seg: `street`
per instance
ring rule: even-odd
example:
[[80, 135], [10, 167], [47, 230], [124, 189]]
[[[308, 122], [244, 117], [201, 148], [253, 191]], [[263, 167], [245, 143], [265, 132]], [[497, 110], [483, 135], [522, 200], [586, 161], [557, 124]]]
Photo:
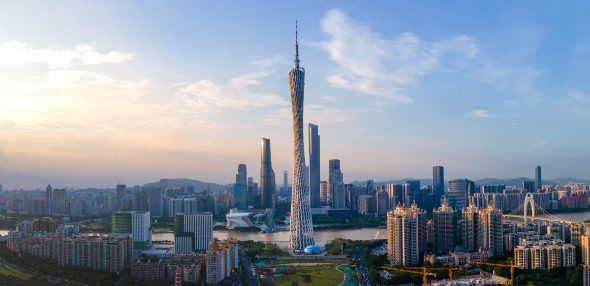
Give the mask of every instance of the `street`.
[[362, 281], [359, 281], [360, 285], [363, 286], [370, 286], [374, 285], [371, 280], [370, 274], [367, 268], [366, 263], [362, 254], [361, 250], [357, 247], [355, 251], [355, 255], [359, 260], [359, 270], [362, 274], [363, 278]]

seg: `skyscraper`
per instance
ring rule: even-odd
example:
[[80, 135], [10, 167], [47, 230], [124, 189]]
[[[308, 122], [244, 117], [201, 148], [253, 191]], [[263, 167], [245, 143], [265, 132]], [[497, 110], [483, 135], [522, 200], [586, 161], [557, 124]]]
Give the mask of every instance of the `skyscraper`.
[[142, 211], [133, 211], [131, 212], [118, 212], [112, 214], [112, 227], [111, 232], [115, 235], [130, 235], [133, 237], [134, 251], [140, 251], [144, 250], [151, 246], [152, 240], [152, 234], [150, 218], [150, 213]]
[[295, 50], [295, 68], [289, 73], [293, 118], [294, 146], [294, 157], [291, 212], [290, 233], [289, 245], [291, 249], [303, 249], [308, 246], [315, 244], [310, 203], [310, 195], [308, 185], [308, 176], [304, 170], [306, 166], [305, 161], [303, 134], [304, 88], [305, 74], [305, 70], [299, 66], [298, 49], [297, 39], [296, 41]]
[[56, 189], [54, 190], [53, 191], [53, 207], [52, 205], [53, 214], [66, 214], [67, 208], [67, 198], [66, 189]]
[[248, 209], [247, 204], [247, 169], [245, 164], [239, 164], [238, 168], [238, 172], [236, 175], [236, 182], [233, 188], [233, 207], [245, 211]]
[[287, 188], [288, 182], [288, 172], [286, 171], [284, 171], [284, 189], [285, 195], [289, 196], [288, 187]]
[[332, 206], [333, 196], [333, 174], [335, 170], [340, 169], [340, 160], [336, 159], [331, 159], [329, 162], [329, 175], [327, 183], [328, 188], [327, 191], [327, 197], [328, 205]]
[[45, 200], [46, 208], [46, 215], [52, 215], [53, 211], [52, 209], [53, 203], [53, 190], [49, 183], [48, 186], [46, 188]]
[[148, 188], [149, 204], [149, 210], [152, 217], [162, 217], [163, 213], [163, 202], [161, 193], [161, 189], [162, 188], [153, 186]]
[[468, 206], [467, 202], [468, 196], [468, 190], [470, 181], [466, 179], [454, 179], [449, 182], [449, 186], [448, 195], [449, 197], [448, 202], [450, 207], [457, 209], [461, 209]]
[[271, 156], [270, 139], [262, 138], [261, 166], [261, 173], [260, 171], [261, 179], [260, 183], [261, 193], [261, 208], [272, 208], [272, 199], [274, 194], [273, 177], [273, 172], [272, 167]]
[[124, 184], [118, 184], [117, 187], [117, 199], [121, 199], [126, 193], [126, 185]]
[[541, 169], [541, 166], [536, 166], [535, 171], [535, 193], [536, 191], [537, 190], [542, 189]]
[[320, 184], [320, 200], [322, 205], [327, 205], [327, 191], [328, 193], [327, 181], [321, 181]]
[[395, 210], [397, 206], [400, 202], [403, 202], [403, 185], [399, 184], [387, 184], [387, 190], [389, 201], [389, 210]]
[[175, 253], [182, 253], [193, 252], [196, 250], [205, 250], [209, 248], [210, 242], [213, 238], [213, 221], [212, 214], [207, 212], [208, 213], [188, 214], [176, 214], [174, 217], [174, 227]]
[[337, 209], [342, 209], [346, 208], [346, 194], [343, 181], [343, 173], [339, 170], [335, 170], [333, 176], [333, 204], [332, 208]]
[[484, 209], [479, 212], [479, 237], [478, 241], [479, 245], [482, 249], [492, 249], [495, 255], [503, 255], [503, 231], [502, 227], [503, 223], [503, 214], [501, 210], [494, 207], [490, 205], [488, 208]]
[[407, 197], [411, 197], [411, 201], [415, 201], [418, 205], [419, 208], [423, 208], [425, 206], [421, 205], [421, 200], [419, 199], [420, 191], [420, 181], [418, 180], [409, 180], [405, 182], [409, 185], [409, 189], [407, 191], [406, 195]]
[[441, 198], [444, 194], [445, 189], [444, 182], [444, 167], [440, 166], [434, 166], [433, 169], [433, 189], [435, 204], [434, 206], [437, 207], [440, 205], [440, 200]]
[[310, 160], [309, 167], [309, 175], [310, 180], [309, 182], [310, 198], [311, 208], [317, 208], [321, 206], [320, 191], [320, 137], [318, 133], [318, 126], [313, 124], [309, 123], [309, 156]]

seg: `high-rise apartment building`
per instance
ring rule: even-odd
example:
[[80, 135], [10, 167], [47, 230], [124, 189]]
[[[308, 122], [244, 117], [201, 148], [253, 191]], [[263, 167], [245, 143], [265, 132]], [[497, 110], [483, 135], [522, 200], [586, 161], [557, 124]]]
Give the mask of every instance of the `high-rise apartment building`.
[[308, 246], [315, 245], [315, 241], [312, 221], [310, 195], [308, 182], [309, 174], [305, 172], [306, 165], [305, 160], [303, 133], [304, 97], [305, 70], [299, 66], [298, 45], [296, 40], [295, 51], [295, 67], [289, 72], [289, 79], [291, 95], [293, 121], [294, 145], [294, 158], [293, 173], [292, 192], [291, 215], [289, 239], [289, 245], [291, 249], [303, 249]]
[[410, 202], [416, 202], [419, 208], [423, 208], [424, 206], [420, 204], [421, 200], [419, 199], [420, 191], [420, 181], [418, 180], [409, 180], [407, 181], [406, 182], [408, 186], [408, 187], [406, 195], [407, 197], [411, 197]]
[[375, 189], [374, 185], [374, 181], [372, 180], [367, 180], [366, 187], [368, 195], [369, 194], [373, 194], [373, 192]]
[[479, 217], [479, 237], [478, 241], [479, 245], [482, 249], [489, 250], [493, 250], [495, 255], [504, 255], [503, 248], [503, 214], [501, 210], [493, 207], [494, 206], [488, 206], [488, 208], [480, 210]]
[[211, 246], [207, 251], [207, 258], [206, 271], [207, 275], [206, 280], [207, 284], [211, 284], [218, 283], [224, 279], [238, 273], [239, 267], [239, 254], [238, 240], [230, 238], [222, 242], [214, 238], [211, 242]]
[[53, 213], [53, 208], [52, 210], [53, 204], [53, 189], [49, 183], [48, 186], [46, 188], [45, 198], [46, 210], [46, 214], [48, 215], [52, 215]]
[[536, 191], [535, 185], [535, 181], [523, 181], [523, 191], [524, 189], [526, 193], [535, 193]]
[[150, 210], [149, 205], [148, 194], [146, 190], [145, 189], [134, 193], [135, 199], [135, 211], [148, 211]]
[[168, 188], [169, 186], [169, 180], [167, 179], [161, 179], [160, 182], [160, 188], [162, 191], [162, 192]]
[[67, 204], [67, 196], [66, 189], [54, 189], [53, 192], [53, 208], [52, 206], [53, 214], [55, 215], [57, 214], [64, 215], [68, 213]]
[[309, 123], [309, 156], [310, 160], [309, 167], [309, 180], [310, 198], [311, 208], [318, 208], [321, 206], [320, 189], [320, 136], [318, 133], [318, 126], [314, 124]]
[[273, 176], [274, 172], [272, 168], [271, 154], [270, 139], [263, 138], [262, 141], [261, 164], [261, 180], [260, 184], [261, 192], [261, 208], [273, 208], [273, 203], [272, 201], [274, 197], [274, 183]]
[[134, 251], [140, 251], [148, 249], [152, 243], [152, 234], [150, 218], [150, 213], [143, 211], [134, 211], [130, 212], [118, 212], [112, 214], [112, 234], [118, 236], [122, 235], [133, 236]]
[[434, 248], [436, 253], [446, 254], [452, 251], [455, 247], [458, 241], [457, 236], [457, 212], [453, 208], [449, 206], [445, 198], [444, 202], [441, 204], [443, 205], [433, 212], [434, 232], [435, 237], [434, 240], [435, 244]]
[[388, 242], [388, 257], [392, 265], [409, 266], [419, 264], [419, 258], [420, 252], [426, 251], [426, 241], [427, 237], [426, 228], [426, 212], [413, 203], [409, 209], [399, 204], [394, 211], [390, 211], [387, 216]]
[[455, 209], [461, 209], [468, 206], [467, 202], [468, 202], [469, 187], [470, 181], [466, 179], [454, 179], [449, 182], [448, 197], [448, 202], [449, 206]]
[[479, 250], [479, 210], [475, 205], [471, 205], [468, 207], [462, 209], [462, 215], [463, 219], [462, 224], [462, 234], [463, 246], [466, 252], [474, 252]]
[[437, 207], [440, 205], [440, 200], [444, 194], [445, 189], [444, 180], [444, 167], [442, 166], [434, 166], [433, 169], [433, 189], [435, 204], [434, 206]]
[[328, 189], [328, 185], [327, 181], [321, 181], [320, 184], [320, 200], [322, 205], [327, 205], [328, 203], [327, 197]]
[[584, 234], [580, 237], [582, 250], [582, 263], [586, 265], [590, 266], [590, 230], [587, 230], [585, 234]]
[[117, 184], [116, 189], [117, 187], [117, 199], [122, 199], [122, 197], [126, 195], [126, 185], [124, 184]]
[[536, 166], [535, 169], [535, 192], [538, 190], [542, 189], [542, 185], [541, 170], [541, 166]]
[[175, 251], [177, 253], [186, 253], [193, 252], [197, 250], [205, 250], [209, 248], [209, 244], [213, 237], [213, 219], [211, 213], [199, 213], [197, 214], [176, 214], [174, 217], [174, 229]]

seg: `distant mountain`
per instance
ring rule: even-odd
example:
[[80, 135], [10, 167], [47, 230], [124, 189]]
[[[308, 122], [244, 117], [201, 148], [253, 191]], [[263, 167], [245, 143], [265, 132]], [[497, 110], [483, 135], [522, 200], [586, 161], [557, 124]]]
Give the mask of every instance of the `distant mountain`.
[[[392, 181], [375, 182], [373, 183], [374, 187], [378, 187], [383, 185], [392, 184], [405, 184], [407, 181], [418, 180], [420, 181], [420, 186], [423, 187], [428, 185], [432, 185], [432, 179], [418, 179], [406, 178], [404, 179], [395, 181], [391, 180]], [[354, 181], [349, 184], [352, 184], [358, 186], [366, 186], [367, 181]]]
[[[199, 192], [207, 189], [209, 185], [212, 191], [213, 190], [225, 189], [225, 187], [231, 184], [223, 185], [212, 183], [208, 183], [196, 180], [188, 179], [168, 179], [168, 187], [175, 187], [184, 186], [182, 187], [190, 186], [194, 186], [196, 192]], [[160, 186], [160, 182], [149, 183], [140, 187], [144, 188], [156, 186]]]

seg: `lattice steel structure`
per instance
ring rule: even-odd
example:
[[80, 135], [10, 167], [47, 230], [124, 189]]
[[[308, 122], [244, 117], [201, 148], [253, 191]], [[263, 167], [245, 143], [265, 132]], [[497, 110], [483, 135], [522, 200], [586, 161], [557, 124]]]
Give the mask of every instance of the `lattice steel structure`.
[[289, 240], [291, 249], [303, 249], [308, 246], [315, 245], [308, 184], [308, 177], [306, 173], [305, 154], [304, 150], [303, 131], [304, 88], [305, 70], [299, 66], [298, 49], [297, 39], [295, 49], [295, 67], [289, 74], [292, 105], [294, 140], [294, 160], [292, 190], [291, 220], [290, 225], [290, 238]]

